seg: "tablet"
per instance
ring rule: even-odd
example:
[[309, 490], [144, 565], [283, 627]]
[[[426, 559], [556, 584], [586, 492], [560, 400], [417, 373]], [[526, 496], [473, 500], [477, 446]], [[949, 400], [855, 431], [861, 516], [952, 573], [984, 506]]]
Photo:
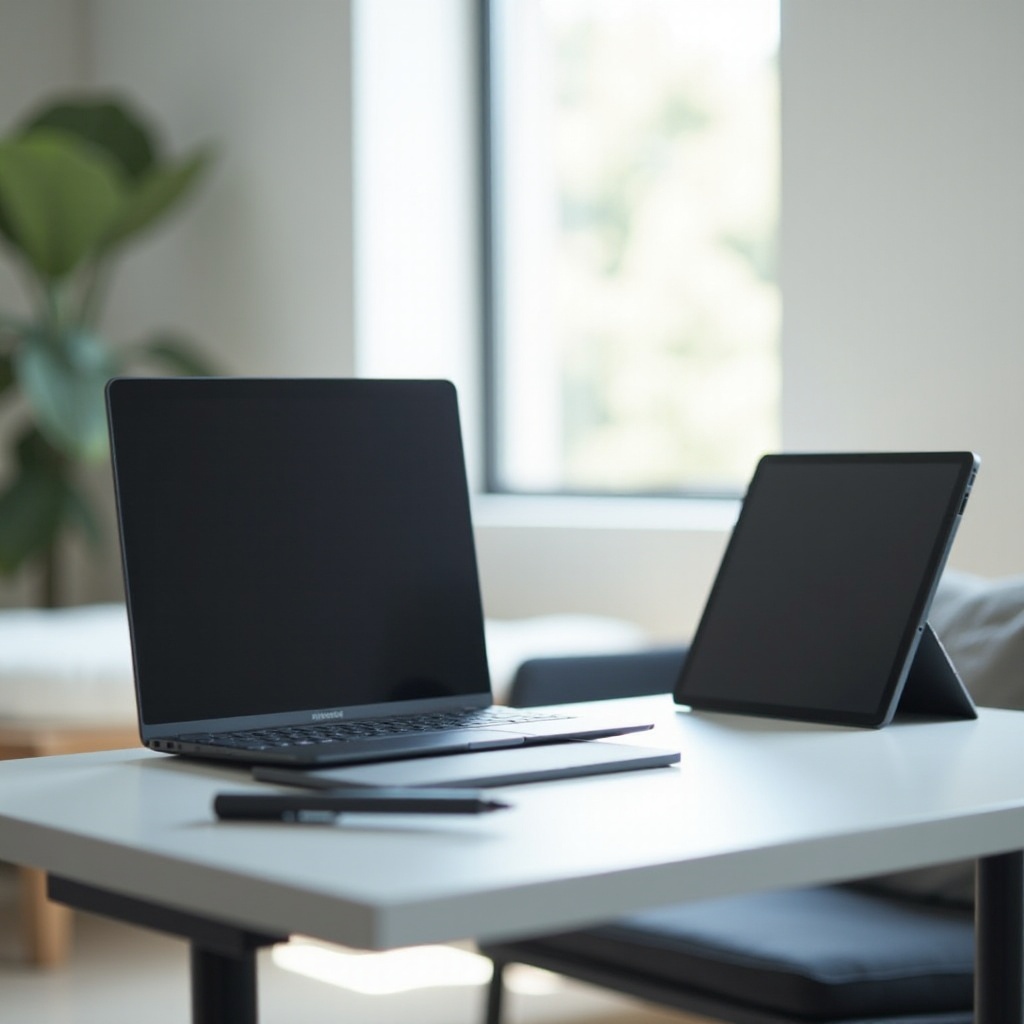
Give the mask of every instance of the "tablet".
[[927, 623], [928, 610], [977, 472], [979, 459], [971, 452], [767, 455], [758, 463], [675, 690], [675, 702], [695, 708], [864, 727], [879, 727], [892, 720]]

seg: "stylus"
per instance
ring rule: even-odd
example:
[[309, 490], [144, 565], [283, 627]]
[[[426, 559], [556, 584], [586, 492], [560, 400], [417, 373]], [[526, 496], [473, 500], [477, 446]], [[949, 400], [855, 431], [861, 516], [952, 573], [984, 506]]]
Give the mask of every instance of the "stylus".
[[477, 814], [507, 808], [509, 804], [484, 797], [477, 790], [457, 789], [431, 789], [380, 788], [365, 792], [273, 793], [221, 793], [215, 797], [213, 807], [216, 816], [222, 820], [253, 820], [313, 822], [330, 821], [343, 812]]

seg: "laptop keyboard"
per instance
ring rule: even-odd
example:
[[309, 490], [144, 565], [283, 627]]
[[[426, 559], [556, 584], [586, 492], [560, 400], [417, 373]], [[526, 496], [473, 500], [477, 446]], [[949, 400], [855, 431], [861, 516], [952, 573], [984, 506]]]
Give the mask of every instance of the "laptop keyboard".
[[568, 718], [568, 715], [538, 710], [511, 709], [501, 705], [483, 709], [466, 709], [427, 714], [364, 719], [241, 731], [200, 733], [178, 736], [179, 741], [257, 751], [352, 740], [406, 735], [410, 734], [479, 729]]

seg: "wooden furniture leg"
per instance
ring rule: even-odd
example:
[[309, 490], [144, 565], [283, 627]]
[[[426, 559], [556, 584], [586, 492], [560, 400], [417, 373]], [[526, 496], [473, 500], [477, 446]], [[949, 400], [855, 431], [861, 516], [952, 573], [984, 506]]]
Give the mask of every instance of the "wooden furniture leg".
[[50, 901], [47, 895], [47, 874], [38, 868], [21, 867], [19, 871], [20, 925], [22, 944], [28, 959], [33, 965], [44, 968], [51, 968], [59, 966], [66, 962], [70, 949], [72, 930], [72, 912], [69, 907]]
[[[108, 726], [53, 722], [0, 722], [0, 760], [28, 757], [76, 753], [131, 747], [138, 745], [138, 733], [132, 725]], [[46, 873], [38, 868], [23, 865], [19, 870], [19, 897], [20, 929], [25, 956], [32, 965], [44, 968], [58, 967], [67, 961], [72, 935], [72, 910], [48, 899]]]

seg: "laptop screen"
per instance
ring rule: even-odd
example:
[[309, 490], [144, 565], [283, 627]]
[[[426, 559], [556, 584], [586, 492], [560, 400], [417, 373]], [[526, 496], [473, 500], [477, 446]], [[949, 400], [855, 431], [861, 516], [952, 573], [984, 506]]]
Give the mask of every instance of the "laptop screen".
[[766, 456], [758, 465], [692, 644], [676, 693], [676, 701], [698, 708], [878, 727], [891, 717], [978, 465], [970, 452]]
[[390, 706], [403, 701], [490, 696], [481, 607], [456, 397], [453, 386], [441, 381], [125, 378], [109, 382], [107, 395], [127, 597], [142, 724], [221, 721], [326, 709]]

